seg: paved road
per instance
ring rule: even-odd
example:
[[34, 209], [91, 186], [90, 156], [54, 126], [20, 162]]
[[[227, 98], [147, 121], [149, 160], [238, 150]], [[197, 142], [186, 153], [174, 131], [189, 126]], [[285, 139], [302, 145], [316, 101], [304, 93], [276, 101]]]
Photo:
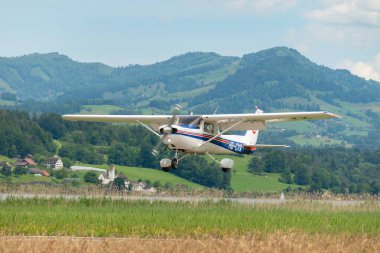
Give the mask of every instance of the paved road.
[[[181, 201], [192, 202], [213, 201], [215, 202], [223, 200], [234, 202], [242, 204], [248, 204], [252, 205], [259, 204], [279, 204], [296, 201], [297, 200], [291, 199], [264, 199], [254, 198], [256, 199], [248, 198], [216, 198], [194, 197], [177, 197], [155, 196], [97, 196], [75, 195], [68, 195], [60, 194], [62, 195], [39, 194], [10, 194], [2, 193], [0, 196], [0, 200], [4, 200], [11, 197], [20, 198], [47, 198], [45, 199], [54, 198], [74, 199], [87, 198], [104, 198], [104, 197], [117, 200], [147, 200], [152, 202], [155, 201], [167, 201], [172, 202]], [[345, 206], [365, 204], [365, 200], [304, 200], [316, 203], [321, 203], [330, 204], [338, 206]], [[374, 201], [377, 202], [380, 206], [380, 201]]]

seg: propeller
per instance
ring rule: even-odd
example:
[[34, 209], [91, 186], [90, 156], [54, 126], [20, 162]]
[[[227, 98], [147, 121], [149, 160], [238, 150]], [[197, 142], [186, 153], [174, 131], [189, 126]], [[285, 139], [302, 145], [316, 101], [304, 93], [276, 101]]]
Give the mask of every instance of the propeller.
[[182, 107], [178, 104], [176, 104], [173, 109], [172, 114], [172, 116], [169, 121], [167, 125], [160, 129], [161, 133], [163, 134], [161, 138], [161, 141], [158, 142], [152, 151], [152, 155], [157, 156], [159, 153], [159, 148], [162, 146], [160, 145], [165, 144], [167, 148], [167, 145], [170, 144], [171, 140], [172, 139], [167, 138], [169, 134], [171, 134], [173, 131], [172, 125], [175, 123], [176, 119], [176, 117], [180, 111]]

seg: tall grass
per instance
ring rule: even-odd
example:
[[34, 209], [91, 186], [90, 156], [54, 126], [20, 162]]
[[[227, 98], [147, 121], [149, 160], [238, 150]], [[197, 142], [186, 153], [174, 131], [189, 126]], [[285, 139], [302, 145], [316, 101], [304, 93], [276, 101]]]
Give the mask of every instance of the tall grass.
[[[101, 187], [97, 185], [90, 185], [75, 187], [69, 184], [56, 185], [50, 184], [0, 184], [0, 193], [9, 194], [26, 194], [49, 195], [77, 195], [90, 197], [119, 196], [138, 196], [147, 195], [152, 196], [152, 194], [148, 194], [143, 192], [131, 191], [120, 191], [106, 187]], [[195, 189], [189, 188], [185, 189], [181, 187], [177, 188], [175, 187], [171, 189], [158, 189], [159, 191], [154, 195], [159, 196], [199, 197], [210, 198], [279, 198], [279, 194], [270, 192], [230, 192], [212, 188], [207, 188]], [[314, 193], [293, 192], [289, 193], [285, 193], [287, 199], [303, 200], [307, 199], [312, 200], [320, 199], [327, 200], [351, 200], [374, 201], [380, 201], [380, 195], [360, 194], [343, 194], [321, 193]]]
[[188, 237], [195, 238], [207, 236], [222, 237], [228, 235], [242, 236], [257, 233], [272, 233], [276, 231], [298, 231], [308, 233], [346, 234], [363, 234], [378, 235], [380, 231], [380, 206], [376, 202], [353, 206], [335, 206], [328, 204], [315, 204], [311, 202], [300, 201], [278, 205], [243, 205], [228, 201], [176, 202], [136, 200], [114, 200], [105, 198], [70, 200], [58, 198], [48, 199], [21, 199], [9, 198], [0, 203], [0, 234], [7, 235], [53, 235], [76, 236], [158, 237], [163, 238], [183, 238]]

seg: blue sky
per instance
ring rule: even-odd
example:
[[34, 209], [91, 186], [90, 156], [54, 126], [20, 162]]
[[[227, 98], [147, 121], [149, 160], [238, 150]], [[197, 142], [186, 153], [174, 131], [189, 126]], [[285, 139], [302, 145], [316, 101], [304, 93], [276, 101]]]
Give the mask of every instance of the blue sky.
[[100, 62], [113, 66], [133, 64], [148, 64], [167, 59], [173, 56], [191, 51], [210, 51], [225, 55], [239, 56], [276, 46], [288, 46], [296, 49], [313, 61], [334, 68], [346, 68], [358, 75], [380, 81], [380, 0], [202, 0], [178, 0], [174, 1], [142, 0], [137, 1], [117, 0], [0, 0], [0, 56], [18, 56], [36, 52], [40, 53], [57, 52], [67, 55], [75, 60], [86, 62]]

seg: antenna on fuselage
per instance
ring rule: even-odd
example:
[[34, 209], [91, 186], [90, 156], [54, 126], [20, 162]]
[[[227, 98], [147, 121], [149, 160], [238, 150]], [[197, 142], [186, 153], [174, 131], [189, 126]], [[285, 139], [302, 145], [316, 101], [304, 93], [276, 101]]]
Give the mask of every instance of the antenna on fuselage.
[[214, 110], [214, 115], [215, 115], [219, 107], [219, 103], [216, 107], [215, 112]]

